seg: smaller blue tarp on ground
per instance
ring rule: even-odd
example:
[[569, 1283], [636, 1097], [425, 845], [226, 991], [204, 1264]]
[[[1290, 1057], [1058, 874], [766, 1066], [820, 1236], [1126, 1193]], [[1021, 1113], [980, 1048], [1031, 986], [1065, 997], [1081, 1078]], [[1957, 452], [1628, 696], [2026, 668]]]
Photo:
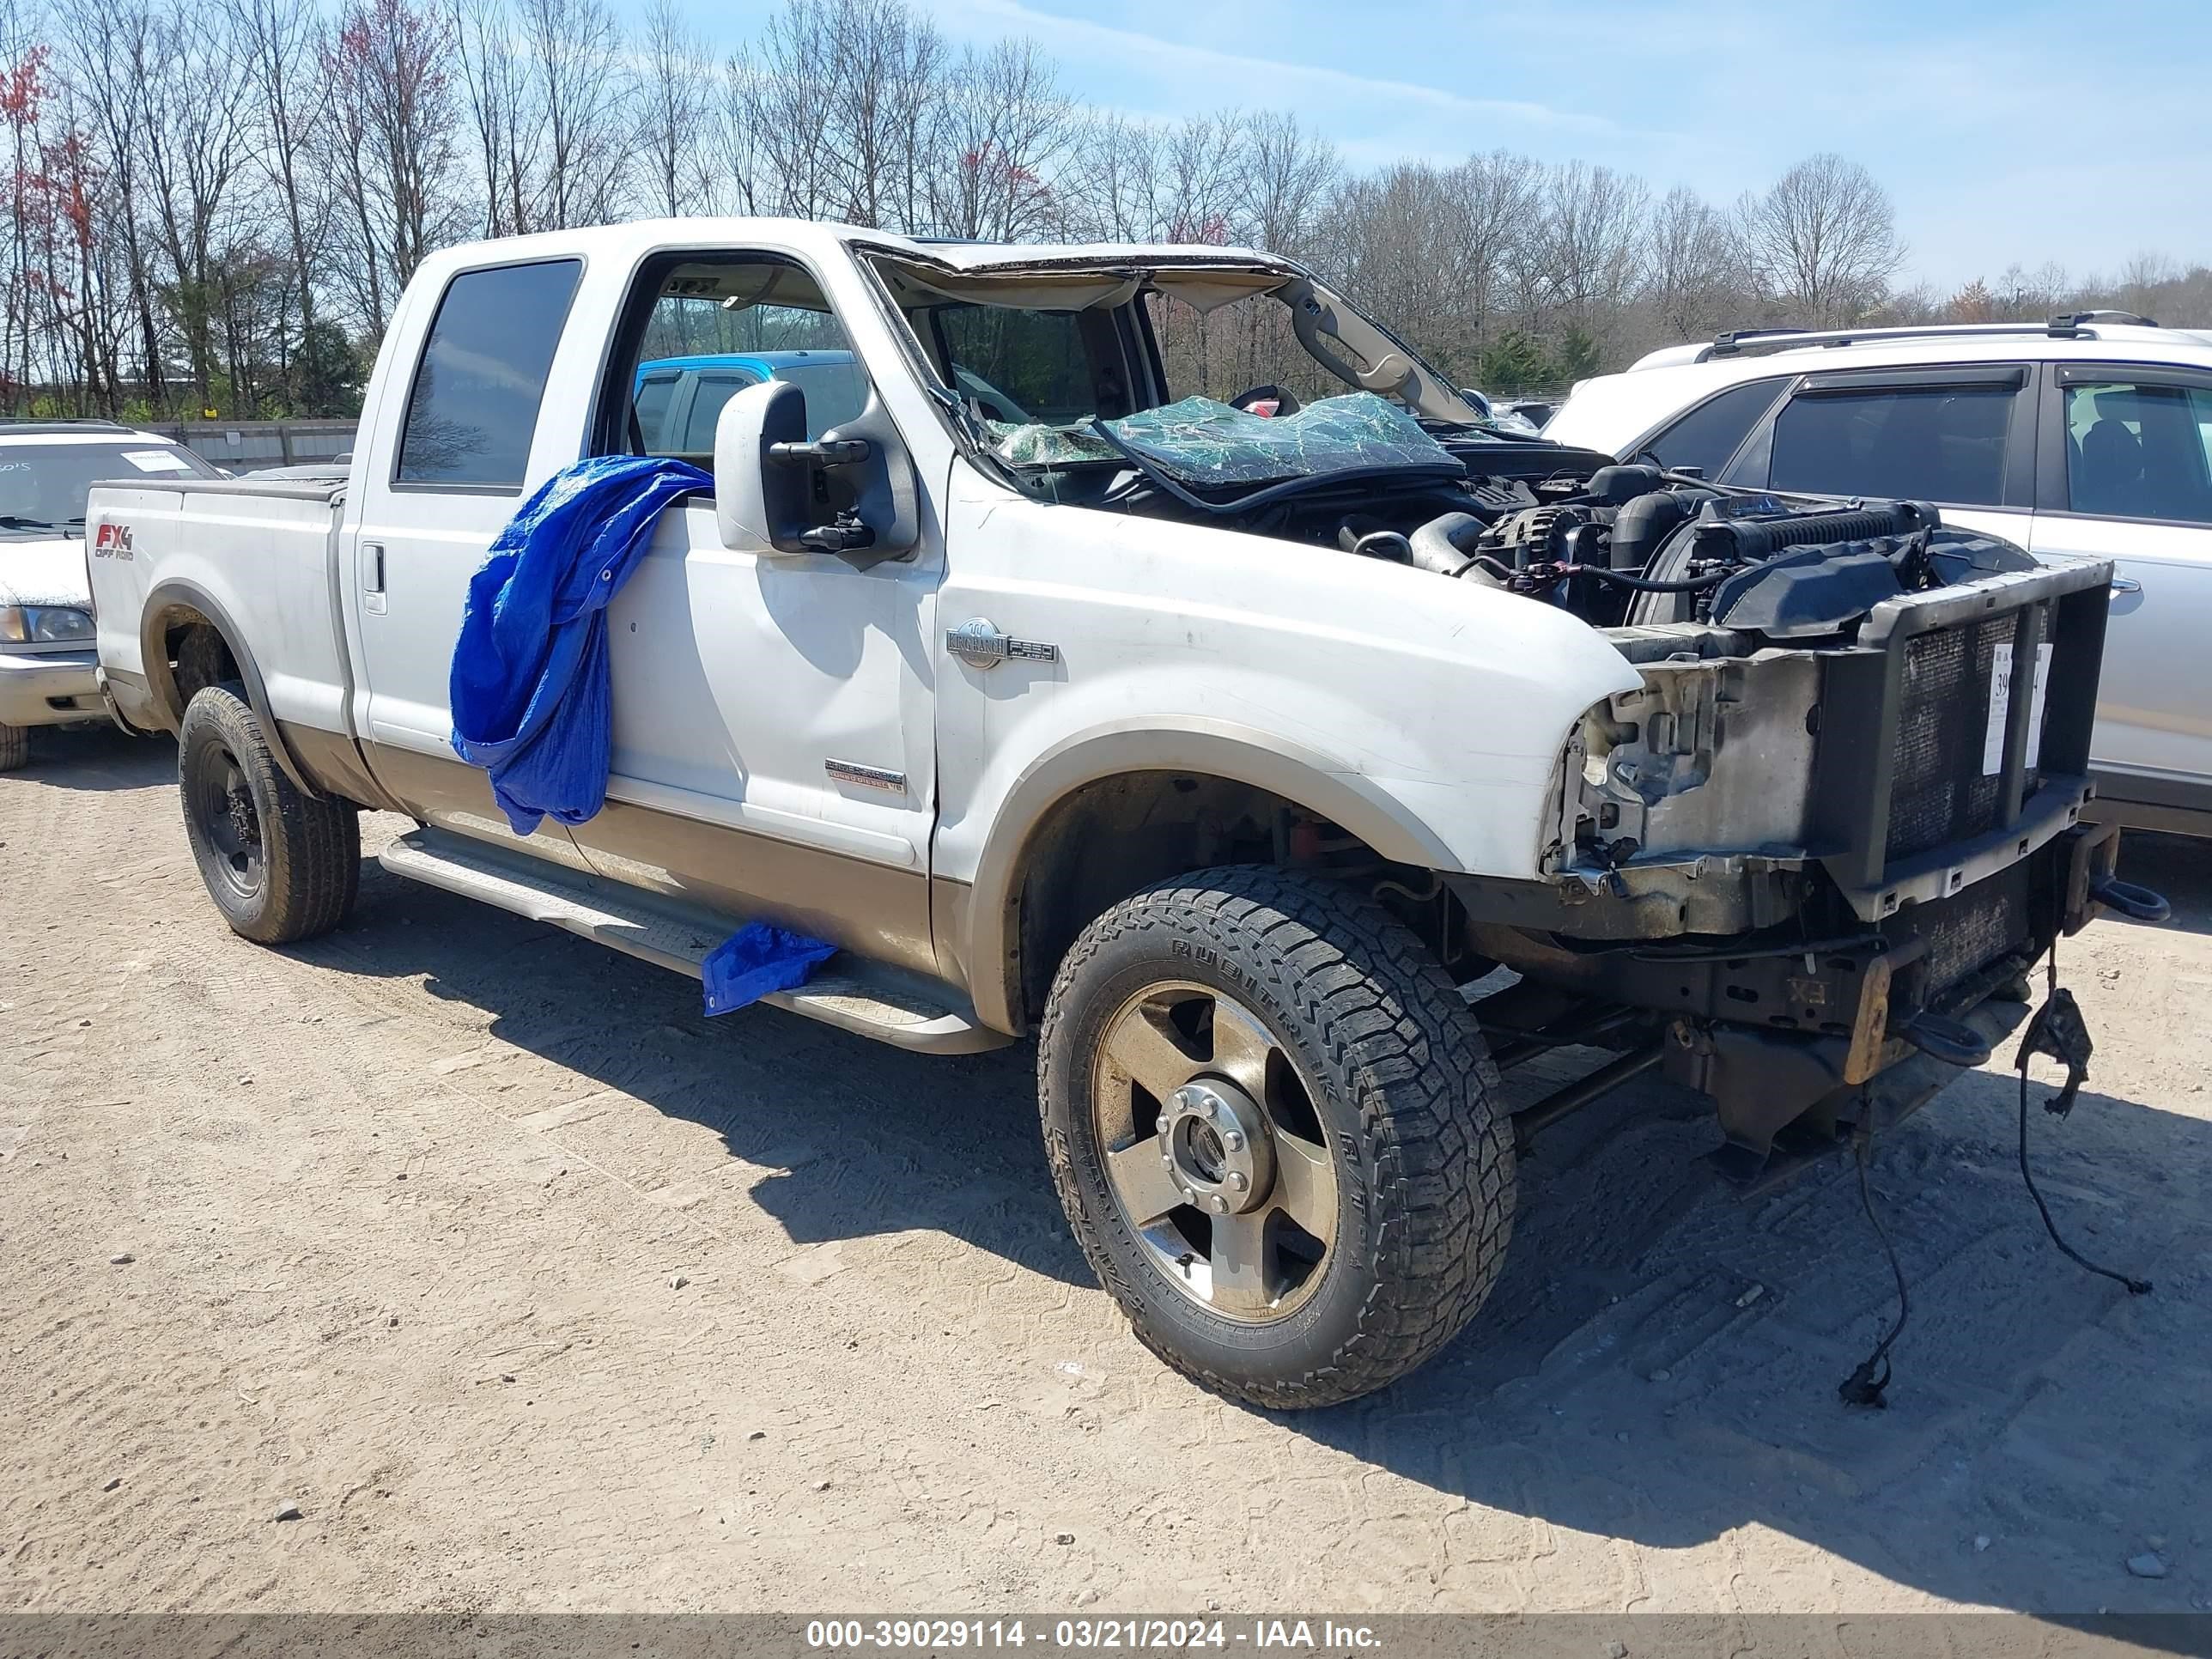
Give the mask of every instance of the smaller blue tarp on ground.
[[495, 799], [518, 836], [532, 834], [546, 814], [568, 824], [587, 821], [604, 806], [611, 737], [605, 607], [643, 555], [662, 511], [685, 495], [713, 489], [711, 476], [689, 463], [658, 457], [612, 456], [588, 459], [556, 474], [527, 500], [493, 543], [488, 558], [471, 580], [449, 680], [453, 749], [465, 761], [488, 769]]
[[739, 929], [704, 959], [702, 968], [705, 1012], [708, 1017], [726, 1013], [748, 1006], [773, 993], [793, 988], [805, 982], [819, 963], [836, 952], [836, 945], [760, 922], [752, 922]]

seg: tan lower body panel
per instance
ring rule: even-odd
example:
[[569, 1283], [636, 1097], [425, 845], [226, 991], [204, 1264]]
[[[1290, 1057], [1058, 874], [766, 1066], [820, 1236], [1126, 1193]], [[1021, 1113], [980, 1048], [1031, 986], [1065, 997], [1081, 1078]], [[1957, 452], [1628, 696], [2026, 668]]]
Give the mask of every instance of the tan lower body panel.
[[920, 869], [899, 868], [659, 810], [611, 799], [585, 823], [566, 827], [549, 818], [529, 838], [515, 837], [494, 800], [486, 773], [460, 762], [381, 745], [371, 750], [376, 775], [413, 816], [442, 829], [500, 843], [730, 917], [765, 920], [828, 940], [860, 956], [966, 986], [940, 964], [932, 937], [929, 879]]

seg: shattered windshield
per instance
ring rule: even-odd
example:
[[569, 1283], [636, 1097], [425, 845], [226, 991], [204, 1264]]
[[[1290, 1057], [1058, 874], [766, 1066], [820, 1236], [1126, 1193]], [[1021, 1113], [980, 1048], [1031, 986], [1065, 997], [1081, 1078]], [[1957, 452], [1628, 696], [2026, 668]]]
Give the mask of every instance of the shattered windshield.
[[1458, 472], [1461, 465], [1404, 410], [1370, 392], [1358, 392], [1321, 399], [1292, 413], [1263, 417], [1200, 396], [1097, 423], [1112, 441], [1088, 425], [987, 422], [996, 453], [1012, 464], [1050, 465], [1122, 460], [1128, 451], [1181, 483], [1198, 484], [1260, 483], [1343, 471], [1402, 468]]

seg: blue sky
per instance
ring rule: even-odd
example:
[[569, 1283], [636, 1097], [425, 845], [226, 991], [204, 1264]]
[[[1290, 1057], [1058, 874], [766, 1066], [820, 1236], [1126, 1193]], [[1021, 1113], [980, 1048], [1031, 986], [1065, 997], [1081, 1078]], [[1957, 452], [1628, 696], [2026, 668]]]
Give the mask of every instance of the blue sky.
[[[1948, 287], [2008, 265], [2057, 260], [2076, 275], [2112, 270], [2142, 250], [2212, 264], [2212, 0], [2001, 4], [1993, 0], [1522, 0], [1518, 4], [1359, 4], [1354, 0], [912, 0], [956, 43], [1030, 35], [1058, 60], [1067, 92], [1139, 115], [1169, 118], [1231, 106], [1294, 107], [1358, 166], [1411, 155], [1451, 161], [1474, 149], [1512, 147], [1547, 160], [1581, 159], [1641, 173], [1658, 191], [1685, 183], [1723, 204], [1812, 151], [1833, 149], [1866, 164], [1892, 192], [1911, 254], [1905, 278]], [[751, 33], [770, 0], [691, 0], [693, 21], [718, 46]]]

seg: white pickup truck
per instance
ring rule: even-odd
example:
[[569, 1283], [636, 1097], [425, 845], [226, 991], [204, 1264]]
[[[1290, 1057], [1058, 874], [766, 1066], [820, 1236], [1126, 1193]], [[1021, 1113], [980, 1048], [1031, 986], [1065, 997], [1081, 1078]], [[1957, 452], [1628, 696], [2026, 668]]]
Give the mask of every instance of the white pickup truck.
[[[1712, 1097], [1724, 1165], [1743, 1176], [1893, 1121], [2024, 1018], [2027, 968], [2102, 903], [2155, 905], [2112, 881], [2113, 834], [2080, 824], [2110, 568], [2039, 569], [2007, 543], [1942, 529], [1927, 506], [1738, 493], [1491, 427], [1413, 352], [1294, 263], [1224, 247], [938, 246], [842, 226], [711, 220], [630, 224], [456, 248], [423, 264], [383, 342], [351, 466], [321, 481], [138, 480], [95, 488], [88, 504], [101, 686], [124, 722], [179, 732], [184, 817], [211, 896], [242, 935], [277, 944], [337, 926], [357, 887], [361, 806], [412, 817], [383, 865], [685, 972], [746, 920], [769, 919], [840, 948], [782, 1006], [914, 1050], [956, 1054], [1037, 1034], [1042, 1130], [1061, 1200], [1091, 1261], [1151, 1348], [1204, 1383], [1263, 1407], [1325, 1405], [1385, 1384], [1431, 1355], [1469, 1321], [1497, 1279], [1512, 1224], [1516, 1146], [1566, 1112], [1650, 1066]], [[647, 434], [693, 442], [714, 487], [672, 507], [609, 612], [612, 741], [604, 810], [518, 837], [453, 746], [447, 684], [468, 582], [525, 494], [581, 457], [648, 452]], [[651, 408], [641, 364], [849, 351], [855, 416], [810, 430], [802, 386], [774, 369], [698, 380], [682, 422]], [[1160, 339], [1270, 349], [1291, 361], [1237, 404], [1170, 400]], [[1497, 1068], [1570, 1043], [1616, 1052], [1590, 1077], [1509, 1118]], [[1344, 391], [1303, 407], [1289, 390], [1328, 376]]]

